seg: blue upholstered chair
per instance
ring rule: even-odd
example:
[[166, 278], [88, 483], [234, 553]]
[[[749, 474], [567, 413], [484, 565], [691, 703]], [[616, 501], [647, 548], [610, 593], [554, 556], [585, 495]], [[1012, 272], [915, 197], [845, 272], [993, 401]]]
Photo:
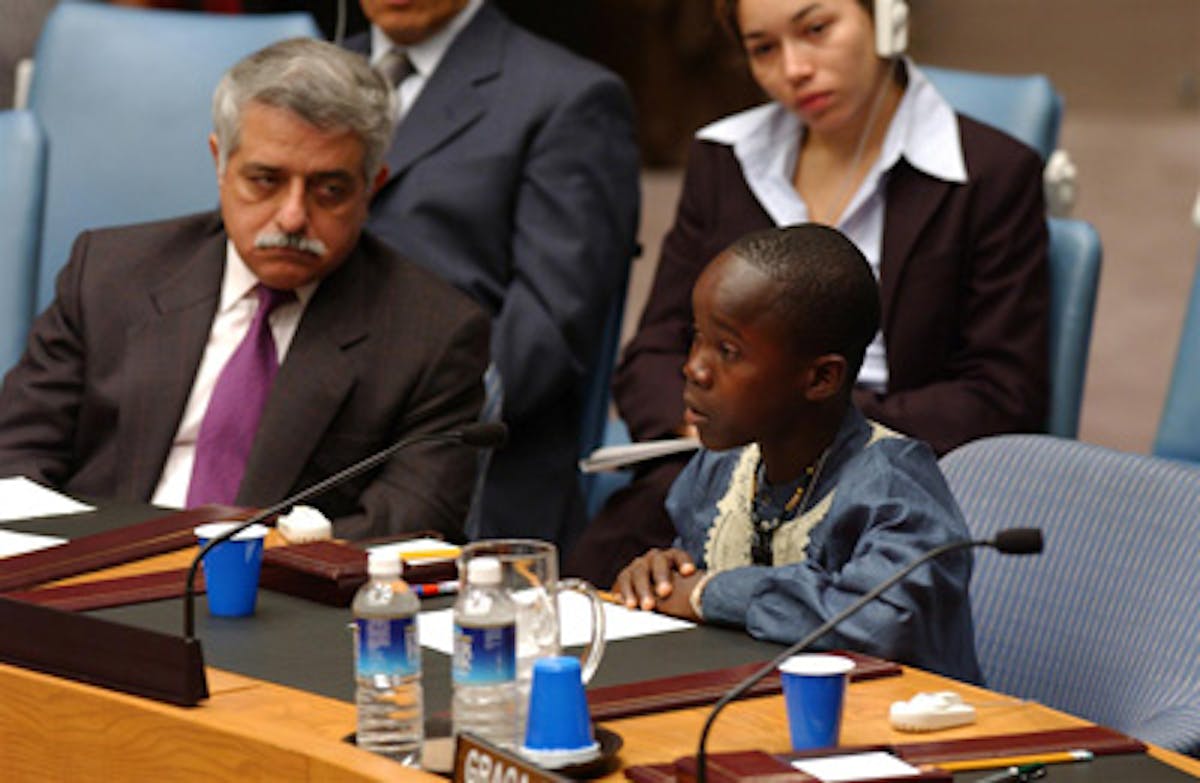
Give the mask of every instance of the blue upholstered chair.
[[1196, 271], [1165, 404], [1153, 448], [1153, 454], [1165, 457], [1200, 462], [1200, 255], [1198, 255]]
[[45, 141], [37, 122], [28, 111], [2, 111], [0, 115], [0, 280], [5, 281], [0, 287], [0, 374], [6, 372], [20, 357], [32, 315], [33, 295], [36, 269], [35, 264], [42, 199], [42, 180], [45, 161]]
[[[579, 458], [583, 458], [607, 442], [609, 435], [612, 380], [619, 350], [628, 283], [627, 274], [607, 313], [600, 346], [585, 391], [579, 437]], [[581, 474], [580, 481], [588, 516], [593, 517], [613, 489], [609, 484], [612, 474]]]
[[922, 70], [954, 108], [967, 116], [1000, 129], [1022, 141], [1037, 151], [1046, 162], [1043, 181], [1048, 214], [1064, 218], [1070, 214], [1076, 199], [1076, 169], [1065, 150], [1057, 148], [1063, 101], [1049, 80], [1041, 74], [1015, 75], [981, 73], [924, 66]]
[[[477, 472], [467, 517], [464, 523], [464, 532], [469, 540], [475, 540], [481, 537], [483, 504], [482, 499], [488, 470], [494, 450], [490, 448], [480, 448], [477, 457]], [[482, 423], [495, 423], [503, 420], [504, 395], [503, 383], [498, 370], [493, 363], [489, 363], [483, 377], [485, 396], [478, 420]]]
[[1044, 435], [990, 437], [964, 446], [942, 458], [940, 462], [974, 537], [989, 538], [999, 529], [1014, 526], [1041, 526], [1045, 535], [1045, 552], [1037, 558], [1006, 558], [987, 551], [977, 554], [971, 592], [980, 662], [989, 688], [1032, 699], [1180, 752], [1200, 752], [1200, 610], [1200, 467]]
[[1050, 396], [1047, 429], [1048, 434], [1072, 438], [1077, 436], [1102, 256], [1101, 244], [1097, 231], [1088, 223], [1077, 219], [1050, 218], [1048, 222], [1050, 237], [1049, 255], [1051, 300], [1050, 333]]
[[244, 55], [281, 38], [320, 35], [314, 20], [306, 14], [235, 16], [124, 8], [103, 3], [61, 2], [48, 17], [35, 51], [29, 107], [46, 134], [48, 148], [35, 306], [40, 310], [52, 299], [55, 275], [67, 259], [72, 240], [83, 229], [169, 217], [217, 207], [218, 200], [213, 162], [206, 142], [211, 129], [211, 94], [222, 73]]
[[[1050, 243], [1049, 252], [1051, 283], [1050, 407], [1046, 432], [1065, 437], [1077, 436], [1102, 253], [1099, 237], [1092, 225], [1075, 219], [1049, 218]], [[1045, 159], [1049, 159], [1057, 147], [1063, 103], [1052, 83], [1043, 75], [1001, 75], [922, 66], [922, 70], [956, 111], [1000, 129], [1034, 148]]]
[[1057, 147], [1063, 104], [1061, 97], [1047, 77], [1039, 74], [1023, 75], [1006, 75], [956, 70], [922, 65], [921, 69], [938, 90], [957, 111], [979, 121], [1001, 129], [1038, 151], [1043, 159], [1048, 159]]

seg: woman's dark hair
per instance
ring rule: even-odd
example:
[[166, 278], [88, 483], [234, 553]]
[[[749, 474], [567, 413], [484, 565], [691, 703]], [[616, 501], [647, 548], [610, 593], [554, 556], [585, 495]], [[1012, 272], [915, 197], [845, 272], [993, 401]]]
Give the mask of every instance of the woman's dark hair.
[[[721, 24], [734, 39], [740, 41], [741, 35], [737, 15], [739, 0], [714, 0], [714, 12], [716, 17]], [[858, 0], [859, 4], [863, 6], [873, 18], [874, 6], [873, 0]]]

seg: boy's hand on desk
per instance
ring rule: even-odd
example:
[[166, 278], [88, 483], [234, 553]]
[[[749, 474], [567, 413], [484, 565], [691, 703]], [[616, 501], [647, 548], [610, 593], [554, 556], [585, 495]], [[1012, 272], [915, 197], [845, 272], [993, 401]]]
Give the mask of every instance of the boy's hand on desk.
[[629, 563], [619, 574], [613, 586], [613, 590], [627, 608], [659, 611], [687, 619], [697, 619], [690, 605], [689, 598], [693, 587], [703, 574], [698, 570], [688, 554], [682, 550], [673, 548], [664, 550], [654, 549]]

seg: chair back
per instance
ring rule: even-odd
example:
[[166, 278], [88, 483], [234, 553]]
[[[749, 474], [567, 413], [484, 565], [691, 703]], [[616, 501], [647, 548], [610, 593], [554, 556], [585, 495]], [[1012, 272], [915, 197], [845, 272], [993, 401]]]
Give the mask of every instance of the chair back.
[[1077, 437], [1100, 271], [1102, 251], [1098, 233], [1088, 222], [1074, 219], [1050, 218], [1048, 222], [1050, 238], [1049, 253], [1051, 303], [1050, 328], [1050, 397], [1047, 427], [1048, 434], [1071, 438]]
[[1021, 75], [1004, 75], [956, 70], [922, 65], [921, 70], [950, 104], [958, 111], [976, 120], [1000, 129], [1036, 150], [1045, 161], [1057, 147], [1063, 103], [1061, 97], [1048, 78], [1041, 74]]
[[[610, 419], [611, 389], [620, 342], [628, 284], [628, 274], [626, 274], [612, 300], [606, 318], [600, 344], [590, 376], [586, 382], [579, 432], [579, 458], [583, 459], [606, 442], [606, 434]], [[580, 483], [589, 520], [599, 509], [609, 491], [600, 486], [601, 482], [597, 475], [580, 473]]]
[[1197, 266], [1165, 403], [1153, 447], [1153, 453], [1163, 457], [1200, 462], [1200, 254], [1197, 255]]
[[[477, 470], [468, 513], [463, 526], [468, 540], [474, 541], [481, 537], [482, 533], [483, 494], [494, 448], [479, 448], [477, 452]], [[495, 423], [503, 421], [504, 389], [499, 372], [494, 364], [489, 363], [483, 377], [485, 397], [478, 419], [480, 423]]]
[[7, 371], [21, 356], [32, 315], [36, 268], [35, 264], [42, 203], [42, 186], [45, 162], [45, 140], [37, 121], [29, 111], [2, 111], [0, 117], [0, 225], [0, 277], [6, 282], [0, 289], [0, 375]]
[[1036, 525], [1044, 530], [1045, 550], [1039, 557], [1014, 558], [983, 551], [976, 556], [971, 592], [979, 660], [988, 686], [1013, 696], [1032, 699], [1174, 750], [1193, 753], [1200, 750], [1200, 615], [1195, 600], [1200, 591], [1200, 467], [1044, 435], [1016, 435], [988, 438], [965, 445], [942, 458], [941, 466], [974, 536], [987, 539], [1005, 527]]
[[[1099, 237], [1092, 225], [1080, 220], [1049, 218], [1049, 258], [1051, 285], [1050, 348], [1050, 401], [1046, 432], [1071, 438], [1077, 435], [1102, 252]], [[1057, 147], [1063, 101], [1047, 77], [1040, 75], [1000, 75], [922, 66], [923, 72], [955, 110], [1005, 132], [1035, 149], [1046, 160]]]
[[218, 202], [214, 165], [206, 142], [211, 129], [211, 95], [221, 75], [242, 56], [283, 38], [319, 35], [317, 25], [307, 13], [238, 16], [127, 8], [100, 3], [62, 2], [49, 14], [36, 48], [29, 106], [45, 130], [49, 146], [35, 306], [40, 310], [53, 298], [54, 279], [78, 233], [88, 228], [145, 221], [215, 208]]

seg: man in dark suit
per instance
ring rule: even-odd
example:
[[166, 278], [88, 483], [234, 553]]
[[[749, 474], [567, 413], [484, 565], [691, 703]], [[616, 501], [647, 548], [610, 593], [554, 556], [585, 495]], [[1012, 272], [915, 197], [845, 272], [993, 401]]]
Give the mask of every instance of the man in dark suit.
[[[22, 474], [69, 492], [182, 506], [208, 502], [267, 506], [404, 437], [449, 430], [477, 419], [482, 403], [490, 324], [476, 304], [363, 231], [371, 195], [387, 176], [382, 159], [393, 129], [394, 103], [388, 84], [359, 58], [323, 41], [293, 40], [270, 46], [235, 65], [215, 91], [212, 146], [220, 193], [221, 211], [129, 227], [84, 232], [58, 280], [56, 298], [36, 322], [24, 356], [0, 388], [0, 475]], [[314, 503], [334, 520], [336, 534], [351, 537], [433, 528], [458, 539], [472, 489], [476, 456], [462, 446], [426, 444], [401, 452], [384, 466], [321, 496]]]
[[402, 5], [379, 0], [361, 0], [372, 31], [346, 42], [383, 69], [395, 60], [387, 51], [397, 46], [408, 59], [398, 73], [396, 90], [404, 114], [386, 158], [391, 172], [372, 203], [369, 227], [407, 256], [433, 270], [482, 304], [493, 315], [492, 356], [504, 386], [504, 417], [512, 433], [507, 447], [494, 455], [485, 486], [479, 535], [536, 536], [568, 548], [586, 521], [576, 471], [583, 394], [597, 354], [606, 315], [625, 280], [635, 246], [638, 199], [638, 161], [630, 100], [620, 80], [606, 71], [520, 29], [484, 0], [413, 0]]

